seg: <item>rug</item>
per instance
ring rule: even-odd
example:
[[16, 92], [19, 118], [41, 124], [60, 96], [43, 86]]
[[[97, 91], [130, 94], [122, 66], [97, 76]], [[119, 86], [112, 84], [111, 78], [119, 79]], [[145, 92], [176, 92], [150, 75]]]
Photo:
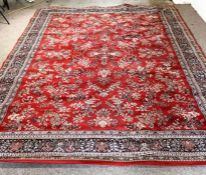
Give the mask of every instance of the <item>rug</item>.
[[6, 162], [59, 163], [85, 163], [115, 165], [192, 165], [206, 164], [206, 65], [205, 56], [178, 12], [173, 6], [140, 6], [122, 5], [114, 7], [91, 7], [79, 9], [54, 7], [41, 9], [37, 11], [24, 32], [19, 39], [0, 70], [0, 161]]

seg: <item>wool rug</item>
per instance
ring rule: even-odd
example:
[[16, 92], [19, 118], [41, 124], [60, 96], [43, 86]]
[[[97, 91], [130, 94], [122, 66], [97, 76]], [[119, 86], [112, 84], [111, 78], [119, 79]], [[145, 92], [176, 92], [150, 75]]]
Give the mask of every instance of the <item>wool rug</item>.
[[123, 5], [114, 7], [90, 7], [81, 9], [52, 7], [38, 10], [19, 39], [0, 70], [0, 162], [61, 163], [85, 163], [115, 165], [195, 165], [206, 164], [206, 63], [204, 54], [178, 12], [173, 6], [140, 6]]

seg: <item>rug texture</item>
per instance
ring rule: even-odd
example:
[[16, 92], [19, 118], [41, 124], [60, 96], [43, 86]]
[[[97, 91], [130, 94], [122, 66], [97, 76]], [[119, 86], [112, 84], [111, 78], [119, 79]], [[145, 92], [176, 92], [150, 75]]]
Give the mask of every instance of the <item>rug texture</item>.
[[173, 165], [206, 164], [206, 60], [201, 50], [176, 9], [172, 6], [138, 6], [122, 5], [122, 6], [102, 8], [98, 7], [92, 7], [80, 9], [62, 8], [45, 8], [37, 11], [0, 70], [0, 161], [17, 162], [73, 163], [86, 163], [120, 165], [130, 165], [134, 164]]

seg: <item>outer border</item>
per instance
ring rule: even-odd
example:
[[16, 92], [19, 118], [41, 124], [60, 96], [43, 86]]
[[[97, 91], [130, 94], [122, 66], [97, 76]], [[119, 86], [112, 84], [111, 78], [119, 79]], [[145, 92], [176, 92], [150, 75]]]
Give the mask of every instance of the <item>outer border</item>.
[[179, 161], [181, 162], [175, 161], [143, 161], [125, 162], [121, 162], [103, 161], [96, 161], [88, 160], [90, 161], [84, 160], [57, 160], [41, 160], [31, 159], [33, 160], [26, 159], [14, 160], [16, 159], [11, 159], [9, 160], [0, 160], [0, 162], [7, 163], [20, 163], [39, 164], [69, 164], [88, 165], [94, 165], [99, 166], [97, 165], [104, 166], [195, 166], [206, 165], [206, 161]]

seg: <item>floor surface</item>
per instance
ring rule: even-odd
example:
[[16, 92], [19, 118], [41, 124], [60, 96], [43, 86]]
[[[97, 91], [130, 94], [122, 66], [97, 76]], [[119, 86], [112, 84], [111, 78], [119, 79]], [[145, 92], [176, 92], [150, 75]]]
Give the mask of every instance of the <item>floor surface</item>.
[[[72, 165], [54, 165], [42, 164], [44, 165], [36, 164], [18, 164], [0, 163], [0, 175], [66, 175], [134, 175], [202, 175], [206, 174], [206, 166], [182, 167], [153, 167], [149, 166], [145, 167], [141, 166], [121, 167], [101, 166]], [[11, 25], [7, 25], [4, 20], [0, 16], [0, 65], [11, 50], [15, 43], [18, 38], [28, 23], [35, 10], [42, 7], [53, 6], [83, 7], [90, 6], [111, 6], [118, 5], [126, 3], [133, 4], [173, 4], [168, 0], [47, 0], [36, 0], [35, 3], [27, 3], [23, 0], [9, 0], [11, 10], [6, 12], [6, 15], [10, 21]], [[188, 25], [205, 53], [206, 53], [206, 25], [190, 5], [176, 5]]]

